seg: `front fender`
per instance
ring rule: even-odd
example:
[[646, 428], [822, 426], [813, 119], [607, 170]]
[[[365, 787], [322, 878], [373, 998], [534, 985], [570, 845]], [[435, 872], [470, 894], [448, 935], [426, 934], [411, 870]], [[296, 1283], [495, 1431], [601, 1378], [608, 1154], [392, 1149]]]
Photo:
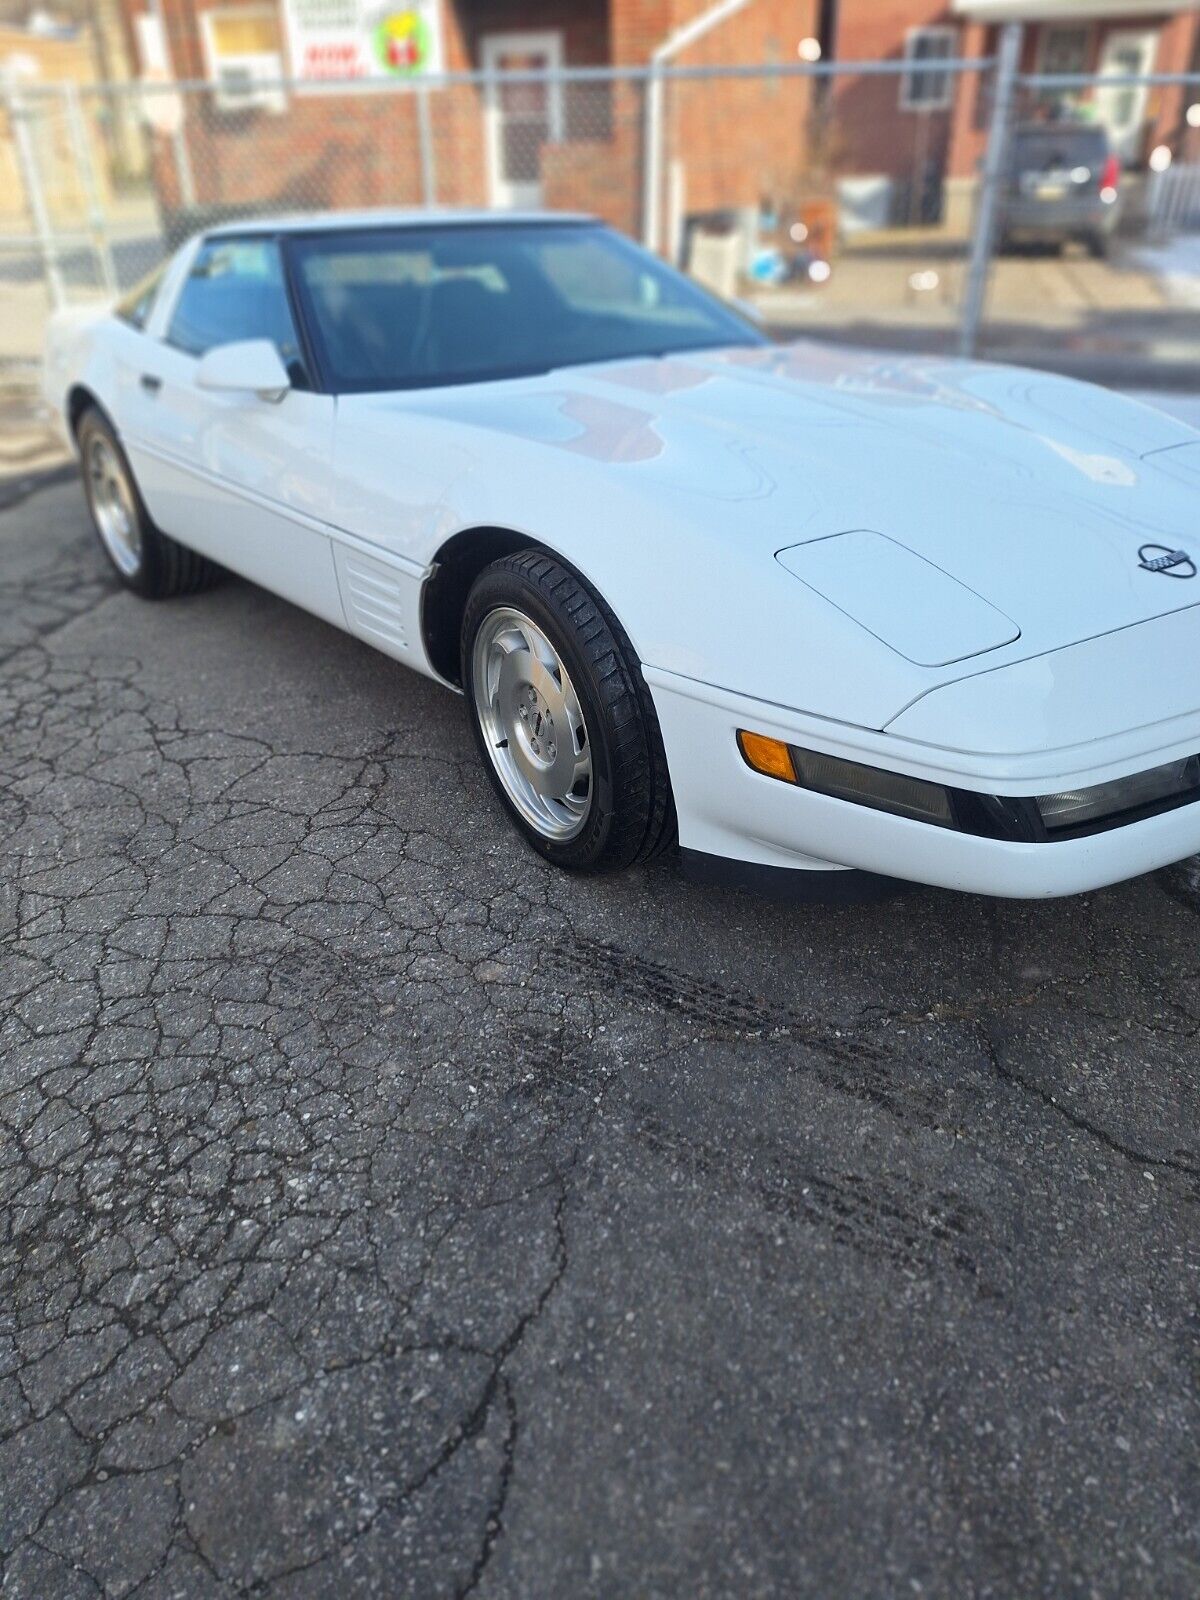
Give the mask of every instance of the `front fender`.
[[775, 560], [771, 539], [748, 542], [732, 534], [717, 515], [682, 506], [655, 482], [559, 451], [508, 441], [503, 477], [479, 460], [450, 486], [438, 519], [443, 539], [475, 526], [503, 527], [551, 550], [569, 563], [614, 610], [643, 664], [775, 704], [868, 727], [880, 727], [940, 678], [902, 659], [785, 571]]

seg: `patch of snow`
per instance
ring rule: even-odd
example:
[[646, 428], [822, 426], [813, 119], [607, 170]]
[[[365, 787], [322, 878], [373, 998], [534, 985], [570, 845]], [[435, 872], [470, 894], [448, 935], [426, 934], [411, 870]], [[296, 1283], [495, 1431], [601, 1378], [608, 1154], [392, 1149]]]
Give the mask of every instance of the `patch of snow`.
[[1174, 304], [1200, 308], [1200, 233], [1182, 233], [1160, 244], [1138, 246], [1129, 253], [1137, 266], [1159, 278], [1165, 297]]

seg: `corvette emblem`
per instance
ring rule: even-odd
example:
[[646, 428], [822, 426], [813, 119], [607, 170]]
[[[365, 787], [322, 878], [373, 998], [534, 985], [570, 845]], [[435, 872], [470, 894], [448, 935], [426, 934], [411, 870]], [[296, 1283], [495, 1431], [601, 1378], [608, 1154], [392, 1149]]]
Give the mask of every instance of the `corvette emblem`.
[[1177, 578], [1194, 578], [1197, 574], [1197, 564], [1186, 551], [1152, 543], [1143, 545], [1139, 551], [1139, 565], [1145, 570]]

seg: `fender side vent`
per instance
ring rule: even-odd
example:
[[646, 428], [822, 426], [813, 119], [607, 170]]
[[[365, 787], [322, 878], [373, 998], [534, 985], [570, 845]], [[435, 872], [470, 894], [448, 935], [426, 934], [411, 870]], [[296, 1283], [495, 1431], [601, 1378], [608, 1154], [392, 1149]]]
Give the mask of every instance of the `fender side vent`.
[[393, 569], [356, 552], [343, 549], [337, 553], [338, 574], [348, 623], [354, 632], [390, 653], [408, 652], [404, 578]]

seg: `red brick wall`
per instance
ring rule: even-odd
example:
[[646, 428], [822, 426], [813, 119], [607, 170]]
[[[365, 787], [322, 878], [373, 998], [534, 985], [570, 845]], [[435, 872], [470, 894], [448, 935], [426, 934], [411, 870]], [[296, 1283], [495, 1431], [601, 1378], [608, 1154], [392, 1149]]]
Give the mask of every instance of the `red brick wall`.
[[[671, 164], [682, 173], [684, 209], [690, 212], [756, 204], [767, 197], [786, 208], [805, 189], [812, 85], [795, 78], [770, 80], [733, 78], [667, 83], [663, 96], [664, 239]], [[612, 141], [595, 149], [576, 144], [546, 151], [546, 203], [589, 209], [631, 232], [640, 232], [645, 89], [636, 83], [613, 88]], [[750, 0], [745, 10], [723, 22], [673, 60], [681, 67], [794, 61], [799, 40], [816, 30], [817, 0]], [[624, 63], [643, 63], [673, 32], [708, 6], [711, 0], [612, 0], [613, 58]]]
[[[837, 78], [830, 92], [830, 157], [839, 175], [885, 174], [897, 179], [908, 179], [923, 162], [945, 164], [956, 114], [963, 97], [973, 99], [976, 86], [969, 78], [958, 80], [951, 110], [919, 112], [901, 109], [902, 77], [892, 75]], [[944, 26], [953, 28], [958, 36], [956, 55], [983, 32], [952, 12], [946, 0], [841, 0], [836, 55], [843, 62], [903, 59], [907, 32], [913, 27]]]
[[673, 26], [673, 0], [610, 0], [610, 44], [612, 61], [617, 65], [642, 65], [648, 61], [652, 53], [666, 38]]
[[[786, 209], [798, 202], [810, 180], [810, 121], [814, 104], [813, 81], [795, 77], [717, 79], [675, 83], [667, 88], [666, 159], [682, 163], [686, 212], [752, 205], [766, 199]], [[723, 22], [674, 59], [681, 66], [722, 66], [730, 63], [779, 64], [796, 62], [799, 40], [817, 31], [817, 0], [751, 0], [745, 9]], [[700, 0], [675, 0], [675, 27], [705, 6]]]

